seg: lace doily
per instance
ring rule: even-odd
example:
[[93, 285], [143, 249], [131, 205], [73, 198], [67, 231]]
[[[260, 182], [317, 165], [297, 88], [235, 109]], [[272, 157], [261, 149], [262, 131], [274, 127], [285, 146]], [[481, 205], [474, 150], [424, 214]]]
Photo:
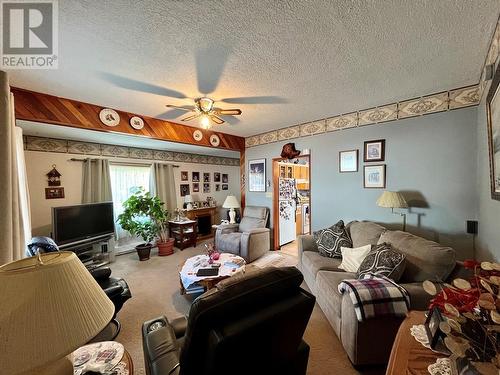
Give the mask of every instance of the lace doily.
[[432, 375], [452, 375], [452, 373], [451, 362], [449, 358], [438, 358], [436, 362], [435, 363], [428, 366], [428, 372]]
[[422, 344], [423, 346], [430, 349], [430, 346], [427, 335], [424, 325], [413, 325], [410, 329], [411, 336], [412, 335], [415, 339], [415, 340]]

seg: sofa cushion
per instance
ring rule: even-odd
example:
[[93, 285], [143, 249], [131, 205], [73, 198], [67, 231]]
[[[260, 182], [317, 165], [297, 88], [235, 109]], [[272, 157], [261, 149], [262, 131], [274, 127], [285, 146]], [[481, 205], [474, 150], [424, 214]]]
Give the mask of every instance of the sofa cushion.
[[316, 284], [318, 291], [321, 290], [322, 294], [328, 295], [331, 299], [328, 301], [326, 309], [332, 311], [322, 311], [327, 315], [332, 315], [341, 318], [342, 295], [338, 290], [338, 286], [340, 282], [346, 279], [354, 279], [356, 275], [355, 273], [346, 272], [340, 271], [342, 272], [322, 271], [317, 272], [316, 280]]
[[357, 271], [358, 278], [362, 278], [365, 274], [372, 274], [385, 276], [397, 282], [400, 280], [405, 268], [405, 255], [394, 250], [390, 244], [384, 243], [376, 246], [363, 260]]
[[364, 246], [369, 244], [373, 245], [377, 244], [380, 237], [387, 229], [380, 225], [373, 222], [367, 221], [354, 221], [348, 224], [348, 229], [350, 237], [352, 241], [352, 247], [359, 247]]
[[451, 248], [442, 246], [435, 242], [401, 231], [387, 231], [380, 236], [379, 243], [387, 243], [392, 245], [394, 249], [406, 255], [406, 268], [399, 282], [419, 282], [427, 280], [440, 281], [446, 279], [453, 269], [455, 265], [456, 257], [455, 251]]
[[351, 248], [341, 247], [342, 257], [342, 262], [339, 267], [339, 268], [348, 272], [357, 272], [360, 266], [364, 260], [371, 250], [372, 245], [368, 245], [356, 248]]
[[319, 253], [324, 256], [333, 258], [336, 257], [341, 258], [341, 247], [352, 247], [352, 242], [345, 228], [344, 223], [341, 219], [334, 225], [328, 228], [324, 229], [314, 232], [314, 237], [318, 247]]
[[307, 272], [311, 274], [315, 277], [319, 270], [343, 271], [338, 268], [341, 262], [341, 259], [331, 258], [325, 257], [316, 252], [307, 251], [302, 254], [302, 266]]
[[218, 242], [218, 250], [221, 252], [229, 252], [235, 254], [239, 254], [240, 249], [241, 233], [237, 232], [229, 233], [219, 235]]
[[264, 228], [266, 227], [266, 220], [252, 217], [243, 217], [239, 225], [239, 232], [249, 232], [253, 229]]

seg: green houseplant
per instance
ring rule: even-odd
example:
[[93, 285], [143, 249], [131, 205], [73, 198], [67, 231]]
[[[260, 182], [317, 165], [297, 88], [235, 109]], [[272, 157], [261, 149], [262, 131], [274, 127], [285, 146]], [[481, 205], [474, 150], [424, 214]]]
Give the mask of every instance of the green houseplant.
[[158, 243], [167, 242], [166, 226], [169, 215], [167, 210], [164, 209], [164, 204], [157, 196], [152, 196], [149, 192], [145, 192], [143, 188], [136, 188], [134, 192], [123, 204], [124, 209], [123, 213], [119, 215], [117, 220], [122, 228], [135, 236], [141, 237], [145, 243], [135, 246], [140, 260], [145, 260], [149, 259], [151, 249], [153, 246], [152, 242], [159, 236], [160, 240]]

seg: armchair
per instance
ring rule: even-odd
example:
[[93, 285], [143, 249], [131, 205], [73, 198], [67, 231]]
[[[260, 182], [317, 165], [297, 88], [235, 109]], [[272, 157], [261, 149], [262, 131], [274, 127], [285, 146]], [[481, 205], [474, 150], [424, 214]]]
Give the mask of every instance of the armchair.
[[247, 206], [244, 210], [240, 224], [232, 224], [220, 225], [217, 230], [215, 236], [215, 245], [220, 252], [226, 252], [241, 256], [248, 263], [252, 262], [266, 253], [270, 250], [270, 229], [266, 227], [270, 210], [266, 207], [252, 206]]
[[245, 273], [242, 277], [235, 276], [221, 282], [214, 288], [197, 298], [192, 305], [188, 317], [169, 320], [164, 316], [145, 322], [142, 328], [142, 335], [146, 375], [227, 375], [231, 374], [248, 375], [258, 374], [265, 375], [277, 374], [298, 375], [305, 375], [309, 356], [309, 346], [302, 338], [315, 303], [315, 297], [300, 287], [303, 280], [302, 274], [294, 267], [280, 268], [269, 267], [258, 271]]

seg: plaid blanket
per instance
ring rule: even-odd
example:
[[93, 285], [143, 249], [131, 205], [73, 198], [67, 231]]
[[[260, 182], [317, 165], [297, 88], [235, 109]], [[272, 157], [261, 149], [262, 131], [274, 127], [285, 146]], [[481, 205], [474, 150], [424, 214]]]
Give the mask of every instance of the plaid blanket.
[[384, 315], [405, 316], [409, 309], [410, 303], [410, 298], [408, 292], [402, 287], [390, 279], [379, 275], [367, 274], [361, 279], [352, 279], [344, 280], [338, 285], [338, 289], [341, 294], [348, 292], [354, 306], [357, 318], [361, 322], [367, 319]]

